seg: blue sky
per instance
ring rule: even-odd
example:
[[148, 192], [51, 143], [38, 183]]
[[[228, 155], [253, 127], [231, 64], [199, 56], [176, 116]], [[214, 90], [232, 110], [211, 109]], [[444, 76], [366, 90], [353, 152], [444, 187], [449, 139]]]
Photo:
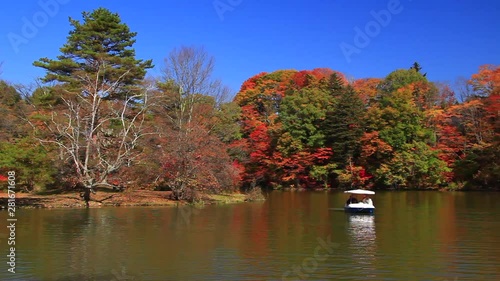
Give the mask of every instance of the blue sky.
[[470, 77], [483, 64], [500, 64], [500, 1], [484, 0], [425, 1], [421, 0], [330, 0], [194, 0], [132, 1], [25, 0], [3, 2], [0, 14], [0, 60], [3, 64], [0, 78], [15, 83], [29, 83], [44, 75], [43, 70], [32, 66], [32, 62], [42, 57], [55, 58], [59, 53], [59, 48], [65, 43], [70, 27], [68, 18], [81, 19], [81, 12], [103, 7], [119, 14], [132, 31], [138, 32], [135, 45], [137, 58], [154, 60], [155, 68], [148, 73], [152, 76], [158, 76], [163, 65], [163, 60], [173, 48], [184, 46], [203, 46], [216, 60], [215, 75], [236, 92], [245, 80], [261, 72], [270, 72], [281, 69], [294, 69], [301, 70], [326, 67], [339, 71], [352, 78], [383, 77], [392, 71], [401, 68], [408, 68], [414, 61], [418, 61], [431, 81], [454, 83], [458, 77]]

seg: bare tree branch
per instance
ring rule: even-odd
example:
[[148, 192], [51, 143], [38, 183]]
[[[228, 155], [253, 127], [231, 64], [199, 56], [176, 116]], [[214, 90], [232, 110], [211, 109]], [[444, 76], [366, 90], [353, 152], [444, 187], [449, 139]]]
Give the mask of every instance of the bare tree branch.
[[[59, 146], [71, 162], [77, 178], [76, 181], [82, 183], [90, 189], [98, 184], [102, 186], [111, 186], [107, 181], [110, 174], [114, 173], [135, 159], [139, 153], [136, 149], [139, 141], [145, 134], [144, 121], [146, 112], [149, 106], [148, 95], [149, 88], [144, 87], [140, 92], [132, 93], [124, 99], [107, 99], [120, 88], [120, 84], [129, 71], [125, 72], [111, 84], [103, 82], [103, 72], [107, 65], [102, 64], [92, 76], [86, 75], [78, 76], [83, 88], [77, 92], [65, 90], [61, 97], [62, 105], [58, 110], [49, 113], [49, 119], [43, 122], [43, 128], [47, 135], [39, 138], [42, 143], [51, 143]], [[42, 107], [38, 109], [41, 114], [47, 114]]]

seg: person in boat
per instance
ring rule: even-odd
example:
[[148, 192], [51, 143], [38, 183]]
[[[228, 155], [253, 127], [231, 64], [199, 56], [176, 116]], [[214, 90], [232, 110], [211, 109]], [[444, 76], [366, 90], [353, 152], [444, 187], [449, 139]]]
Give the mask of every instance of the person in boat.
[[350, 196], [346, 202], [346, 206], [347, 205], [354, 203], [358, 203], [358, 201], [353, 194], [350, 194]]
[[370, 198], [369, 197], [369, 196], [365, 194], [363, 198], [362, 203], [369, 204], [369, 205], [373, 205], [372, 199]]

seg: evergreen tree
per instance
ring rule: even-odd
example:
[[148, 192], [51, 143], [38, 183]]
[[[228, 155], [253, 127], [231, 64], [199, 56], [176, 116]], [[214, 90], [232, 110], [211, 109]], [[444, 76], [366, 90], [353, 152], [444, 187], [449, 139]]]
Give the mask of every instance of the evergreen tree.
[[44, 68], [47, 72], [42, 82], [56, 82], [57, 95], [46, 91], [48, 101], [40, 101], [42, 105], [48, 105], [60, 98], [63, 104], [55, 111], [48, 112], [39, 106], [40, 114], [51, 115], [44, 119], [51, 122], [43, 122], [42, 137], [44, 142], [57, 145], [60, 150], [62, 165], [72, 169], [68, 176], [68, 181], [74, 182], [78, 186], [82, 185], [89, 189], [98, 186], [116, 186], [107, 182], [110, 175], [117, 173], [125, 166], [130, 166], [141, 151], [137, 149], [139, 140], [145, 133], [145, 113], [148, 107], [148, 91], [142, 84], [147, 69], [152, 67], [152, 60], [139, 60], [135, 58], [135, 50], [131, 47], [135, 42], [136, 33], [130, 31], [127, 25], [122, 22], [119, 16], [102, 7], [90, 12], [83, 12], [83, 23], [70, 18], [70, 23], [73, 28], [70, 32], [66, 42], [60, 50], [62, 54], [55, 59], [43, 58], [33, 64], [38, 67]]
[[357, 155], [359, 151], [359, 141], [364, 131], [362, 121], [365, 108], [363, 102], [359, 96], [351, 86], [347, 86], [341, 93], [338, 99], [328, 112], [324, 122], [323, 123], [323, 131], [326, 138], [326, 146], [333, 148], [333, 159], [340, 167], [344, 167], [349, 159]]
[[[410, 69], [414, 69], [416, 72], [420, 72], [420, 71], [422, 68], [418, 62], [414, 62], [412, 66], [411, 65]], [[424, 73], [423, 76], [426, 77], [426, 74], [428, 73]]]
[[23, 137], [10, 142], [0, 141], [0, 170], [2, 174], [6, 174], [6, 171], [15, 171], [18, 183], [17, 185], [27, 191], [42, 191], [47, 187], [54, 183], [57, 176], [55, 167], [46, 146], [42, 146], [34, 139], [27, 137]]
[[[294, 141], [290, 143], [282, 144], [285, 154], [306, 148], [319, 148], [323, 146], [324, 142], [324, 137], [323, 133], [320, 129], [320, 123], [325, 117], [326, 106], [329, 98], [325, 91], [305, 88], [300, 90], [293, 94], [286, 96], [281, 104], [280, 119], [284, 133], [281, 140], [286, 139], [289, 141], [287, 136], [290, 136]], [[295, 142], [297, 145], [290, 144]]]
[[341, 94], [341, 93], [344, 88], [344, 84], [341, 78], [337, 73], [334, 73], [330, 75], [328, 83], [330, 92], [333, 97], [335, 97]]
[[[99, 8], [91, 12], [83, 12], [83, 23], [70, 18], [70, 23], [74, 28], [69, 34], [67, 42], [60, 50], [62, 54], [55, 59], [43, 58], [33, 64], [47, 70], [47, 74], [41, 81], [46, 82], [56, 81], [67, 84], [72, 89], [78, 91], [99, 91], [103, 97], [109, 98], [128, 95], [127, 93], [145, 77], [146, 70], [153, 67], [151, 60], [139, 60], [135, 58], [135, 50], [131, 48], [135, 41], [136, 32], [131, 32], [126, 24], [122, 23], [118, 14], [114, 14], [103, 8]], [[98, 85], [96, 89], [88, 89], [88, 85]]]
[[23, 115], [27, 110], [26, 105], [19, 92], [12, 86], [4, 81], [0, 81], [0, 141], [10, 141], [17, 138], [23, 137], [26, 133], [26, 125], [19, 117]]

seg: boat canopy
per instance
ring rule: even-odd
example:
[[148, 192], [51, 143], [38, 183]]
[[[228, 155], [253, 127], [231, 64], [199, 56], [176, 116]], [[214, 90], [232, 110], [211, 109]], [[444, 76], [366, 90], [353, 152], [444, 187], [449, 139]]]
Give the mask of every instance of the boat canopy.
[[355, 190], [349, 190], [344, 192], [344, 193], [357, 194], [365, 194], [372, 195], [376, 193], [373, 191], [367, 190], [357, 189]]

